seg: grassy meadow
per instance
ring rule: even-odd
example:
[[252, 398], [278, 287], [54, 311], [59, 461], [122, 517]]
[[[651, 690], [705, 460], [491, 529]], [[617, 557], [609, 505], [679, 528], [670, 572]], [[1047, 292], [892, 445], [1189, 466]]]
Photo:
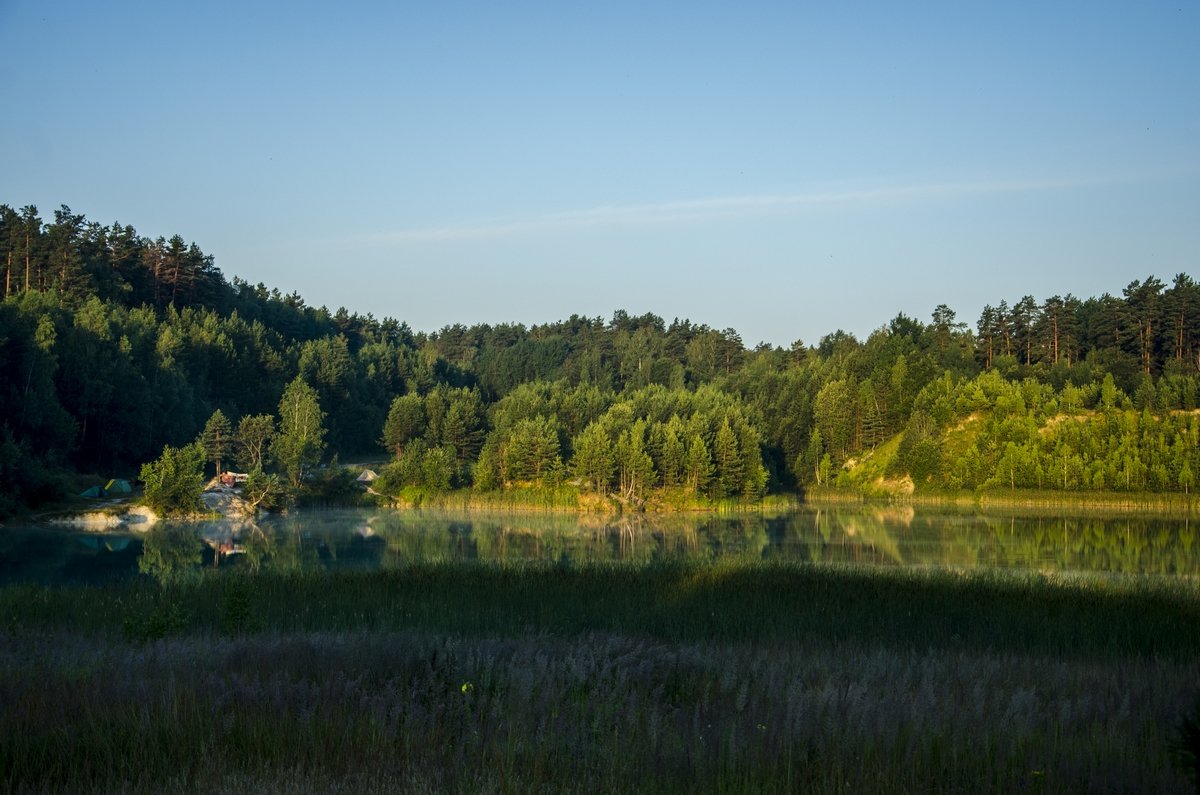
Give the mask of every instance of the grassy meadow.
[[0, 590], [0, 789], [13, 792], [797, 792], [905, 791], [930, 792], [1191, 791], [1200, 711], [1200, 585], [1183, 580], [852, 568], [790, 564], [624, 564], [620, 565], [476, 564], [422, 564], [385, 572], [266, 574], [207, 573], [164, 588], [148, 578], [100, 588], [56, 589], [13, 585]]

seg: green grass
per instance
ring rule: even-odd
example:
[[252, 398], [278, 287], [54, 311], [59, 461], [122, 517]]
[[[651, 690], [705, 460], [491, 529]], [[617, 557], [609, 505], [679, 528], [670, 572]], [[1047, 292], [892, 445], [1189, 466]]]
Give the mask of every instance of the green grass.
[[423, 631], [501, 637], [540, 632], [568, 635], [599, 631], [651, 637], [666, 642], [717, 641], [735, 643], [858, 642], [892, 646], [1119, 657], [1136, 654], [1200, 657], [1200, 595], [1195, 584], [1185, 581], [1007, 572], [960, 573], [942, 570], [863, 569], [783, 563], [744, 564], [663, 563], [568, 566], [534, 562], [417, 564], [389, 571], [205, 576], [164, 589], [148, 580], [99, 588], [63, 589], [15, 586], [0, 590], [0, 617], [8, 627], [117, 634], [132, 619], [171, 607], [189, 616], [187, 631], [193, 634], [221, 633], [221, 605], [235, 594], [260, 627], [278, 632]]
[[513, 486], [493, 491], [466, 489], [438, 492], [419, 487], [406, 487], [395, 497], [380, 496], [379, 500], [382, 504], [456, 511], [499, 511], [514, 512], [585, 513], [611, 515], [626, 513], [736, 513], [786, 510], [795, 508], [800, 502], [795, 494], [768, 495], [759, 500], [745, 500], [737, 498], [713, 499], [681, 487], [651, 489], [643, 502], [633, 505], [627, 504], [613, 495], [602, 495], [570, 484], [558, 486]]
[[13, 586], [0, 591], [0, 790], [81, 792], [564, 791], [598, 792], [1093, 791], [1178, 791], [1188, 784], [1177, 729], [1200, 690], [1200, 584], [1179, 580], [854, 569], [793, 564], [651, 565], [429, 564], [382, 572], [233, 576], [210, 574], [165, 589], [147, 580], [77, 591]]
[[472, 489], [459, 489], [446, 492], [430, 490], [422, 487], [408, 486], [394, 497], [380, 496], [380, 501], [389, 505], [467, 511], [523, 511], [575, 513], [585, 509], [580, 505], [580, 492], [572, 487], [514, 487], [509, 489], [493, 491], [480, 491]]
[[805, 493], [805, 502], [814, 505], [852, 503], [875, 501], [903, 504], [984, 509], [990, 512], [1013, 509], [1066, 511], [1073, 515], [1120, 515], [1170, 517], [1190, 516], [1200, 512], [1200, 499], [1196, 494], [1137, 492], [1110, 492], [1015, 489], [946, 490], [925, 488], [910, 494], [886, 494], [854, 480], [855, 485], [847, 487], [809, 487]]

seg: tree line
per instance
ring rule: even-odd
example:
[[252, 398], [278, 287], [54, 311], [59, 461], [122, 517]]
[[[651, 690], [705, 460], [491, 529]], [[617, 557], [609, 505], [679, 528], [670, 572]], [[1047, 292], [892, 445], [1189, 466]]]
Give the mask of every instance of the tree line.
[[435, 390], [426, 396], [406, 395], [393, 400], [382, 438], [395, 459], [378, 488], [394, 492], [410, 486], [436, 490], [470, 486], [488, 491], [518, 486], [559, 486], [570, 479], [577, 486], [635, 504], [643, 503], [652, 491], [667, 488], [715, 499], [732, 498], [758, 499], [765, 493], [769, 477], [762, 457], [763, 441], [749, 411], [736, 396], [707, 385], [693, 391], [654, 385], [618, 393], [589, 384], [576, 384], [561, 381], [524, 383], [485, 410], [479, 392], [473, 389]]
[[[1200, 286], [1186, 273], [1167, 284], [1153, 276], [1131, 282], [1118, 296], [1003, 299], [985, 308], [973, 329], [940, 304], [925, 322], [899, 314], [863, 339], [836, 330], [812, 344], [748, 347], [735, 330], [618, 311], [608, 319], [577, 315], [549, 324], [452, 325], [431, 333], [415, 332], [399, 320], [311, 306], [300, 296], [224, 277], [211, 257], [179, 235], [150, 238], [123, 224], [99, 225], [63, 207], [46, 223], [33, 207], [0, 207], [0, 261], [4, 266], [0, 322], [0, 514], [48, 500], [65, 491], [64, 473], [130, 474], [163, 452], [190, 444], [217, 410], [232, 419], [276, 414], [286, 388], [298, 379], [312, 389], [323, 417], [325, 451], [345, 458], [390, 453], [397, 465], [387, 476], [396, 487], [503, 489], [520, 483], [564, 484], [638, 500], [654, 489], [681, 489], [716, 498], [741, 497], [847, 481], [842, 472], [897, 438], [904, 454], [888, 466], [890, 475], [915, 466], [917, 487], [984, 487], [1004, 481], [989, 464], [1010, 441], [1023, 451], [1120, 411], [1138, 412], [1137, 444], [1148, 444], [1147, 422], [1176, 423], [1195, 408], [1200, 360]], [[1098, 450], [1065, 436], [1060, 446], [1008, 467], [1010, 487], [1183, 489], [1178, 456], [1164, 463], [1137, 447], [1145, 468], [1109, 466], [1096, 478]], [[1006, 436], [996, 417], [1009, 416], [1000, 382], [1050, 390], [1032, 416], [1041, 428], [1077, 405], [1080, 419], [1024, 441]], [[919, 454], [973, 414], [982, 469], [953, 463], [947, 448], [933, 466]], [[930, 411], [949, 384], [972, 391], [973, 410], [951, 422]], [[1070, 447], [1082, 464], [1056, 480], [1046, 475]], [[1171, 448], [1181, 431], [1173, 425], [1155, 449]], [[1102, 456], [1134, 460], [1129, 441], [1124, 453], [1105, 451]], [[1111, 405], [1103, 402], [1106, 381], [1114, 390]]]

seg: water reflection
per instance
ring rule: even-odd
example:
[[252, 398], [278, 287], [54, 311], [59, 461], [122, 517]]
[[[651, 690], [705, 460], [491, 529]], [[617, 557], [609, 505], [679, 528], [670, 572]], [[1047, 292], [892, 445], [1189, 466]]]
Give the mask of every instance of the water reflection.
[[254, 523], [225, 521], [184, 525], [161, 524], [145, 534], [103, 535], [36, 528], [7, 528], [0, 536], [0, 581], [33, 580], [51, 583], [96, 582], [137, 572], [167, 583], [193, 578], [206, 568], [283, 572], [398, 568], [417, 562], [538, 560], [571, 564], [681, 560], [775, 560], [879, 566], [1024, 569], [1188, 576], [1200, 575], [1200, 551], [1190, 519], [1111, 518], [1022, 515], [999, 516], [893, 507], [848, 506], [802, 510], [780, 515], [590, 517], [543, 515], [470, 515], [423, 511], [314, 510]]
[[175, 583], [194, 577], [201, 562], [204, 545], [203, 538], [187, 527], [173, 526], [158, 526], [144, 534], [143, 541], [143, 553], [138, 561], [138, 569], [141, 573], [150, 575], [163, 584]]

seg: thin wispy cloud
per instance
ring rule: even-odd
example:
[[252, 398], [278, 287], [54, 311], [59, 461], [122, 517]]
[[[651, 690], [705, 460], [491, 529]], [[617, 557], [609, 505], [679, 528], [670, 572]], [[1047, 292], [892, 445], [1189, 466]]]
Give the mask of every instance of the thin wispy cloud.
[[1092, 186], [1115, 181], [1111, 179], [1046, 179], [932, 183], [828, 190], [786, 194], [740, 195], [633, 205], [607, 205], [594, 208], [495, 221], [398, 230], [367, 236], [362, 242], [382, 244], [452, 241], [519, 236], [578, 229], [629, 227], [718, 221], [730, 219], [793, 214], [847, 206], [922, 201], [962, 196], [1045, 191]]

